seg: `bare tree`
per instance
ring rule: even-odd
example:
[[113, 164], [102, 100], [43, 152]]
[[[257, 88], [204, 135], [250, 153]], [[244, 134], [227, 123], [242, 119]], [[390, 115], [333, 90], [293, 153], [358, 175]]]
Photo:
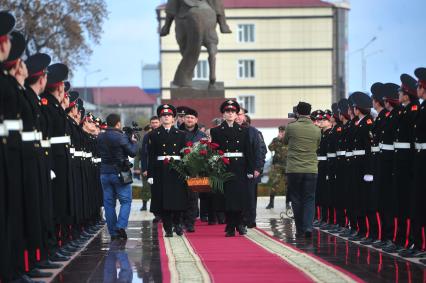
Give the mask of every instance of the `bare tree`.
[[67, 64], [70, 68], [82, 64], [91, 55], [92, 51], [89, 43], [99, 44], [102, 32], [102, 24], [108, 16], [106, 4], [104, 0], [0, 0], [0, 10], [8, 10], [12, 12], [17, 19], [17, 24], [16, 29], [23, 33], [27, 41], [27, 47], [26, 54], [29, 55], [38, 52], [45, 52], [52, 56], [54, 61], [59, 61]]

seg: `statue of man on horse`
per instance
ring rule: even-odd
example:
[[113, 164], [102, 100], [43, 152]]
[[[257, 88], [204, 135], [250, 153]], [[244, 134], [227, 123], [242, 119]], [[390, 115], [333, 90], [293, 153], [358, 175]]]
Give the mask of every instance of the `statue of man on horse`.
[[192, 84], [193, 73], [198, 61], [202, 46], [206, 47], [209, 57], [208, 57], [210, 73], [209, 82], [209, 87], [214, 87], [216, 80], [216, 58], [218, 41], [218, 37], [216, 31], [216, 25], [219, 24], [222, 33], [232, 33], [228, 25], [227, 26], [222, 0], [168, 0], [166, 7], [166, 18], [164, 26], [161, 28], [160, 35], [165, 36], [169, 34], [172, 22], [175, 20], [176, 30], [176, 37], [182, 57], [182, 59], [176, 71], [173, 84], [182, 87], [190, 87]]

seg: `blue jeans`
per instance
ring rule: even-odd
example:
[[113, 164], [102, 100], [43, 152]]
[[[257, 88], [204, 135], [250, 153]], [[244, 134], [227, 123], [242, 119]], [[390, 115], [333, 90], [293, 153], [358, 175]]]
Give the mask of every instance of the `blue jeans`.
[[294, 214], [296, 229], [297, 233], [312, 232], [312, 225], [314, 217], [315, 205], [315, 194], [316, 186], [317, 174], [303, 173], [288, 173], [287, 176], [288, 186], [288, 190], [291, 201]]
[[[128, 225], [128, 220], [131, 208], [132, 196], [132, 189], [131, 184], [125, 185], [121, 184], [118, 174], [101, 174], [101, 180], [103, 191], [103, 200], [106, 220], [110, 236], [114, 236], [118, 235], [117, 230], [123, 228], [121, 229], [125, 229]], [[120, 202], [120, 210], [119, 214], [117, 219], [117, 217], [115, 208], [117, 197]]]

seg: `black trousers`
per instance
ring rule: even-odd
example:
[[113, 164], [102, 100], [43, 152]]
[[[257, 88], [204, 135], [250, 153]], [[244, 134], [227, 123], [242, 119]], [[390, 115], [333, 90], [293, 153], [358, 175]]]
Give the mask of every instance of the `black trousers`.
[[182, 211], [168, 211], [166, 210], [161, 213], [162, 220], [164, 225], [164, 229], [168, 232], [171, 232], [174, 226], [182, 225], [181, 224]]
[[256, 218], [257, 198], [257, 193], [258, 183], [254, 181], [250, 180], [248, 183], [249, 196], [248, 199], [248, 207], [244, 212], [244, 220], [245, 224], [250, 225], [248, 224], [253, 224], [256, 222]]
[[198, 193], [189, 191], [188, 194], [188, 199], [187, 208], [183, 215], [183, 222], [186, 227], [194, 226], [195, 221], [199, 213], [198, 202], [198, 197], [199, 199]]
[[242, 211], [227, 211], [225, 212], [226, 222], [226, 231], [235, 231], [235, 230], [238, 226], [243, 225], [243, 215]]

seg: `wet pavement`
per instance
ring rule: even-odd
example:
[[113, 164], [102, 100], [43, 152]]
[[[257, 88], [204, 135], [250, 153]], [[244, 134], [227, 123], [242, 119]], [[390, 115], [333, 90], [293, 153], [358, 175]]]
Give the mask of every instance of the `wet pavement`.
[[160, 258], [157, 227], [150, 221], [129, 222], [129, 227], [127, 231], [128, 237], [128, 241], [115, 241], [111, 242], [108, 234], [106, 230], [102, 231], [79, 256], [72, 261], [52, 282], [162, 282]]
[[[129, 227], [127, 231], [129, 237], [128, 241], [115, 241], [111, 243], [107, 230], [102, 231], [79, 256], [74, 259], [52, 282], [162, 282], [160, 256], [156, 225], [152, 223], [152, 216], [146, 212], [139, 212], [139, 203], [134, 201]], [[279, 215], [284, 207], [284, 201], [279, 199], [274, 210], [263, 210], [267, 203], [267, 198], [259, 198], [258, 209], [258, 227], [264, 230], [275, 237], [284, 241], [305, 252], [313, 254], [334, 265], [351, 272], [367, 282], [426, 282], [426, 267], [361, 245], [353, 243], [318, 230], [314, 231], [312, 239], [308, 240], [296, 238], [294, 225], [291, 219], [280, 219]]]

